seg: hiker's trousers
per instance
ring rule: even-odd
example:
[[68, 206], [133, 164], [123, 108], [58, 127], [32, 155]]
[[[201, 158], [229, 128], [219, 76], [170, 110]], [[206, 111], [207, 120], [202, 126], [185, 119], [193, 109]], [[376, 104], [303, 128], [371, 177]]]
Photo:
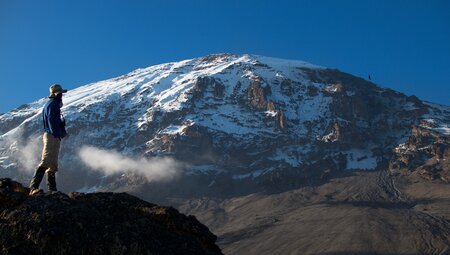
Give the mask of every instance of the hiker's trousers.
[[60, 147], [61, 140], [58, 138], [56, 138], [50, 134], [46, 132], [45, 132], [43, 136], [43, 147], [41, 161], [38, 167], [42, 167], [48, 169], [47, 171], [52, 172], [54, 172], [58, 171], [58, 159]]

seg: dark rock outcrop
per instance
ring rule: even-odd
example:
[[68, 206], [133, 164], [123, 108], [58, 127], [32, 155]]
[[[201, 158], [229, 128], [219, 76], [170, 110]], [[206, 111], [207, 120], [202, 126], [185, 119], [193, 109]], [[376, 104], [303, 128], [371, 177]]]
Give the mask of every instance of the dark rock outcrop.
[[249, 87], [248, 90], [248, 99], [251, 106], [252, 107], [259, 110], [264, 110], [268, 109], [268, 106], [269, 102], [267, 100], [267, 95], [270, 94], [270, 87], [266, 86], [266, 87], [261, 86], [261, 81], [259, 80], [255, 80], [257, 81], [252, 82]]
[[125, 193], [71, 193], [67, 195], [63, 193], [45, 194], [34, 196], [27, 196], [28, 189], [18, 183], [7, 178], [1, 178], [0, 183], [0, 254], [7, 254], [222, 254], [219, 248], [215, 243], [217, 238], [203, 225], [192, 216], [186, 216], [171, 207], [162, 207], [144, 201]]

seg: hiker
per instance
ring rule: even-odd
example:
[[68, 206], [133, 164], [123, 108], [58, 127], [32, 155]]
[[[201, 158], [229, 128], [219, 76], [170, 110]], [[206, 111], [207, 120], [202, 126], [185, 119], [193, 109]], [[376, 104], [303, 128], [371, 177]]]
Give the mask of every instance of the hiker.
[[30, 196], [42, 192], [39, 188], [41, 182], [46, 172], [47, 174], [47, 181], [48, 191], [52, 193], [57, 191], [55, 175], [58, 169], [58, 157], [61, 139], [65, 137], [67, 134], [65, 130], [65, 121], [63, 117], [61, 120], [61, 108], [63, 104], [62, 101], [62, 94], [67, 92], [67, 90], [62, 89], [61, 85], [55, 84], [49, 87], [50, 94], [49, 100], [45, 105], [42, 112], [44, 129], [43, 140], [43, 147], [41, 161], [30, 183]]
[[370, 81], [371, 79], [371, 75], [369, 73], [368, 78]]

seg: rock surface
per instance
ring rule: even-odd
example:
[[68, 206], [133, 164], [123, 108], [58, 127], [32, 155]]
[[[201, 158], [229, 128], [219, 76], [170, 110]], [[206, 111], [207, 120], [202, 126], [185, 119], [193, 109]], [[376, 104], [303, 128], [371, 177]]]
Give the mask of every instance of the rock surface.
[[34, 196], [28, 196], [28, 189], [24, 188], [21, 184], [3, 177], [0, 181], [0, 254], [212, 254], [223, 254], [215, 243], [216, 237], [209, 230], [192, 216], [186, 216], [169, 207], [161, 207], [141, 200], [125, 193], [71, 193], [67, 195], [63, 193], [41, 194]]
[[406, 143], [401, 144], [394, 149], [394, 155], [390, 162], [390, 171], [395, 174], [417, 171], [422, 178], [432, 181], [433, 180], [439, 180], [450, 184], [450, 137], [441, 135], [438, 131], [433, 131], [433, 122], [427, 121], [422, 121], [421, 125], [414, 127], [411, 134]]

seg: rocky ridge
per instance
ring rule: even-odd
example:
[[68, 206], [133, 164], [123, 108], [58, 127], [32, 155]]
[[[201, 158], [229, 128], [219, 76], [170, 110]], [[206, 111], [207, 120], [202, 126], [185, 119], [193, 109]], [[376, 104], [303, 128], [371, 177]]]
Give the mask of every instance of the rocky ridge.
[[93, 193], [89, 194], [77, 193], [64, 194], [60, 192], [52, 194], [41, 194], [34, 196], [28, 196], [28, 190], [19, 183], [3, 177], [0, 181], [0, 254], [138, 254], [222, 254], [216, 243], [216, 236], [209, 231], [207, 227], [198, 222], [194, 216], [185, 216], [173, 208], [158, 206], [141, 200], [125, 193]]

